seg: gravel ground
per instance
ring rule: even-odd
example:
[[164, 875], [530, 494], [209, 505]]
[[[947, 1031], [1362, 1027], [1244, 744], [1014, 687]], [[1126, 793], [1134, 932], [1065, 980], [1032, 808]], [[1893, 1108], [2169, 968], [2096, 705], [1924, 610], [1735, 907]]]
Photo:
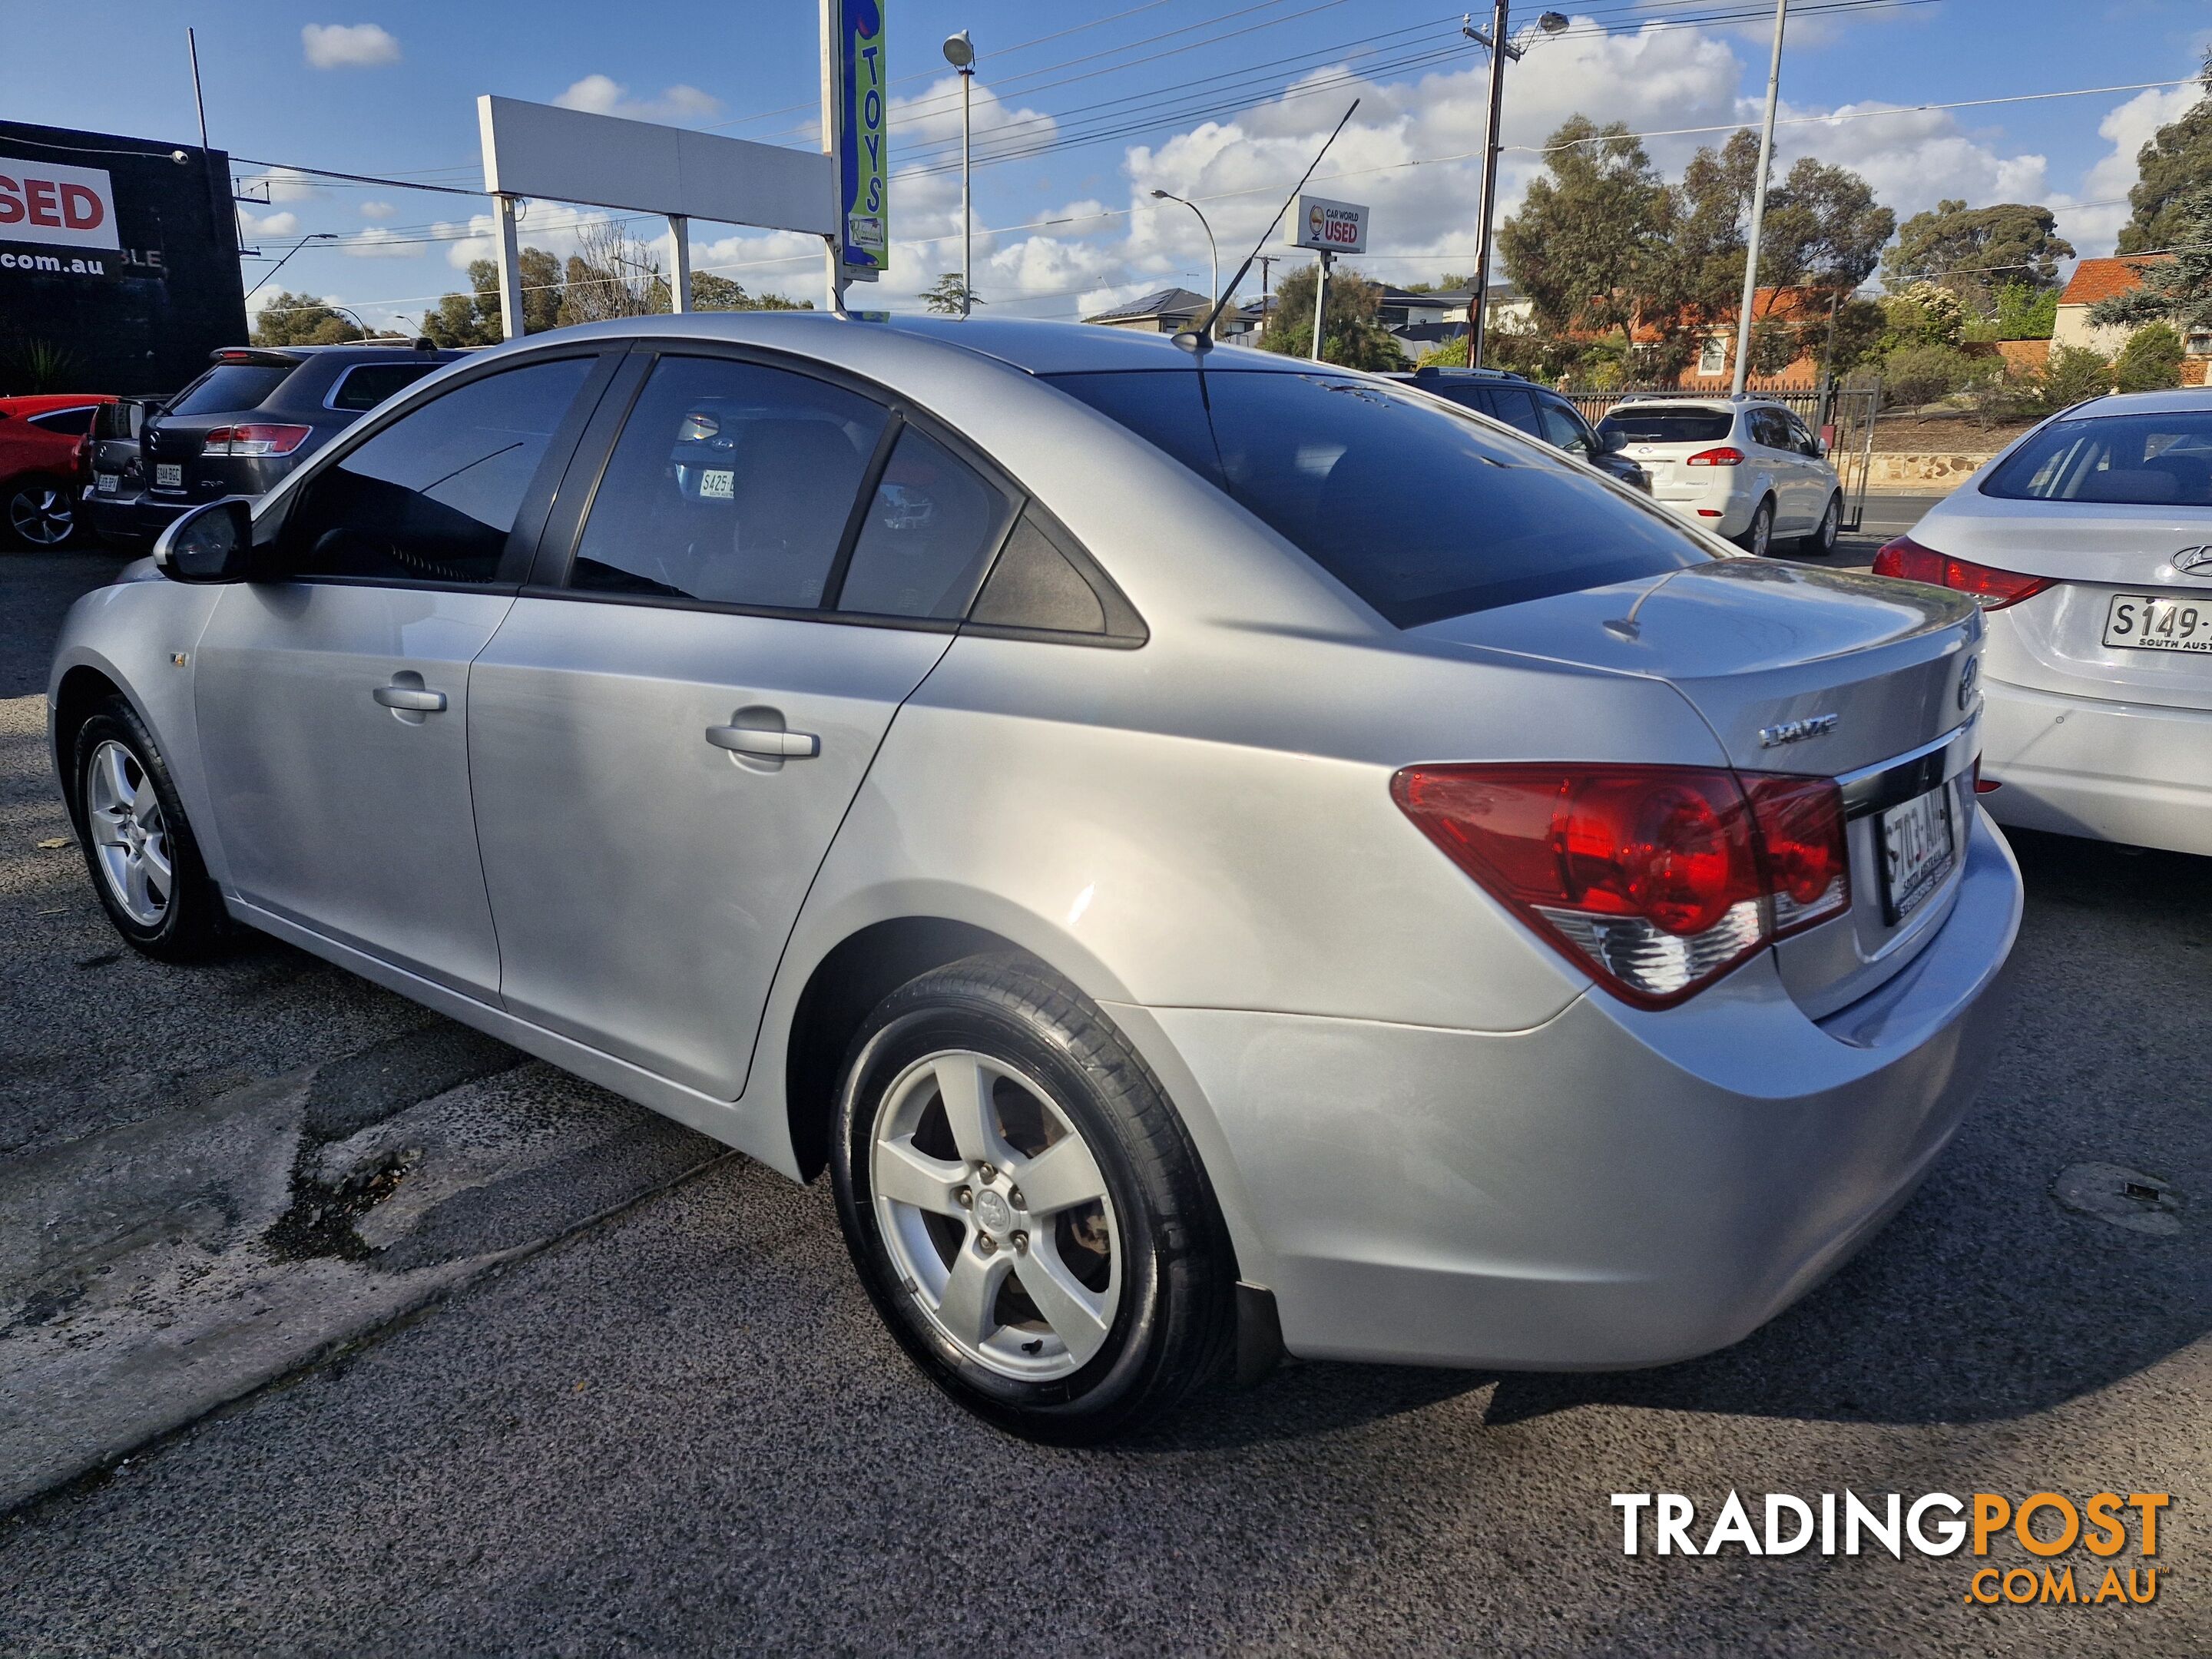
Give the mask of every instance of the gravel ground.
[[[2212, 987], [2212, 862], [2021, 836], [2030, 891], [2014, 1030], [1980, 1105], [1923, 1191], [1864, 1254], [1796, 1309], [1724, 1353], [1654, 1372], [1499, 1376], [1320, 1364], [1289, 1366], [1253, 1393], [1206, 1400], [1149, 1441], [1084, 1454], [1032, 1449], [976, 1425], [927, 1388], [878, 1327], [845, 1260], [827, 1196], [732, 1159], [485, 1280], [370, 1342], [0, 1522], [0, 1652], [937, 1651], [982, 1641], [1006, 1652], [1469, 1649], [1563, 1653], [2212, 1653], [2205, 1504], [2212, 1488], [2212, 1053], [2203, 1012]], [[2149, 1606], [1979, 1607], [1965, 1601], [1972, 1558], [1624, 1556], [1610, 1492], [1684, 1492], [1707, 1522], [1728, 1492], [2169, 1492]], [[284, 951], [238, 982], [138, 963], [9, 976], [10, 1042], [47, 1059], [18, 1121], [97, 1124], [121, 1109], [82, 1097], [105, 1076], [228, 1064], [262, 1074], [319, 1049], [361, 1048], [422, 1015]], [[2063, 1207], [2052, 1193], [2062, 1172], [2094, 1163], [2137, 1171], [2171, 1191], [2150, 1232]], [[2008, 1569], [2031, 1559], [2000, 1538], [1986, 1564]]]

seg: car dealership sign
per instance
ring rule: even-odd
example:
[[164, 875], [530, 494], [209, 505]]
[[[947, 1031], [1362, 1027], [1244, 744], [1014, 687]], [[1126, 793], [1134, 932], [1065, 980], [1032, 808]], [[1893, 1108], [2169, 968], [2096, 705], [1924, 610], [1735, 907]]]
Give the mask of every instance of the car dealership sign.
[[1364, 205], [1337, 202], [1303, 195], [1297, 199], [1293, 228], [1293, 246], [1338, 254], [1356, 254], [1364, 252], [1369, 209]]
[[0, 155], [0, 241], [44, 244], [67, 247], [119, 250], [114, 193], [108, 171]]

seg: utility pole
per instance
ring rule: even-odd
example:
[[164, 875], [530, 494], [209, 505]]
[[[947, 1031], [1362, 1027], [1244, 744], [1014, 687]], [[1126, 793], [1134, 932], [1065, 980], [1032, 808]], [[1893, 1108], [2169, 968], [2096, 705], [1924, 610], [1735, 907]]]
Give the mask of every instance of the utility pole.
[[[1471, 286], [1468, 315], [1468, 365], [1472, 369], [1483, 367], [1489, 273], [1492, 258], [1493, 223], [1502, 140], [1501, 127], [1504, 65], [1507, 59], [1521, 60], [1525, 49], [1508, 38], [1509, 0], [1495, 0], [1491, 30], [1487, 34], [1472, 26], [1471, 18], [1462, 18], [1462, 34], [1489, 48], [1491, 54], [1487, 115], [1476, 263]], [[1569, 19], [1556, 11], [1541, 14], [1535, 27], [1546, 34], [1556, 34], [1568, 27]]]
[[969, 316], [972, 304], [972, 236], [971, 98], [975, 55], [969, 31], [962, 30], [944, 41], [943, 55], [959, 74], [962, 91], [961, 188], [963, 239], [961, 316]]
[[[200, 163], [208, 192], [211, 233], [216, 232], [218, 222], [218, 209], [213, 175], [209, 162], [209, 141], [200, 72], [197, 52], [195, 31], [188, 25], [187, 33], [188, 51], [198, 118], [201, 152]], [[235, 233], [237, 223], [234, 205], [234, 228]], [[231, 193], [227, 186], [225, 194]]]
[[1772, 49], [1762, 133], [1747, 238], [1745, 276], [1741, 302], [1732, 381], [1732, 395], [1741, 396], [1746, 389], [1760, 243], [1776, 119], [1788, 0], [1777, 0]]
[[825, 246], [825, 273], [830, 311], [841, 314], [845, 311], [847, 282], [842, 260], [845, 224], [842, 174], [840, 67], [841, 51], [839, 9], [830, 0], [820, 0], [822, 100], [820, 149], [831, 158], [833, 216], [837, 229], [827, 238]]
[[1329, 275], [1333, 257], [1326, 248], [1319, 251], [1311, 359], [1317, 362], [1322, 361], [1325, 312]]

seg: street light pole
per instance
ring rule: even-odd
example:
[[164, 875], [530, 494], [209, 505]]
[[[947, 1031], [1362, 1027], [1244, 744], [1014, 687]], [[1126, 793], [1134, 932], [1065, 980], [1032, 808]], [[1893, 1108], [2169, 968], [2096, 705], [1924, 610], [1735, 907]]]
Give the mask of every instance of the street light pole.
[[1732, 395], [1741, 396], [1746, 390], [1759, 249], [1777, 113], [1788, 0], [1778, 0], [1763, 127], [1748, 230], [1745, 274], [1740, 308], [1732, 383]]
[[971, 100], [975, 52], [968, 31], [963, 30], [945, 40], [943, 51], [947, 61], [957, 69], [962, 82], [962, 135], [961, 156], [963, 249], [961, 315], [964, 318], [970, 314], [972, 295], [972, 176], [971, 156], [972, 110]]
[[1218, 307], [1222, 300], [1219, 264], [1217, 244], [1206, 217], [1195, 203], [1156, 187], [1150, 192], [1154, 198], [1176, 202], [1189, 208], [1198, 218], [1208, 241], [1212, 266], [1212, 289], [1210, 297], [1212, 304]]
[[[1487, 36], [1463, 18], [1462, 33], [1491, 49], [1491, 58], [1477, 257], [1471, 288], [1468, 313], [1468, 367], [1482, 368], [1486, 340], [1487, 294], [1492, 252], [1494, 212], [1502, 143], [1501, 125], [1504, 64], [1507, 59], [1520, 60], [1525, 50], [1508, 38], [1509, 0], [1495, 0], [1492, 26]], [[1546, 34], [1556, 34], [1568, 27], [1568, 19], [1558, 12], [1545, 12], [1535, 27]]]

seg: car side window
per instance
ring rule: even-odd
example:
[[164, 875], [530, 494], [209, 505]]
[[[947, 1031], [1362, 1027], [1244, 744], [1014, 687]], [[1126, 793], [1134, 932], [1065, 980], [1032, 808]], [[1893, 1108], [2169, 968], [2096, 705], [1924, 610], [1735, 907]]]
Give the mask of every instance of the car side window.
[[809, 611], [821, 605], [859, 491], [890, 416], [884, 408], [855, 393], [792, 371], [726, 359], [672, 356], [659, 360], [631, 410], [593, 499], [568, 580], [572, 589]]
[[470, 381], [404, 415], [314, 477], [285, 522], [278, 556], [285, 574], [488, 584], [496, 580], [510, 533], [550, 444], [597, 362], [586, 356], [530, 364]]
[[964, 614], [1004, 534], [1012, 505], [1006, 495], [926, 434], [909, 424], [902, 428], [868, 507], [836, 602], [840, 611], [918, 618], [957, 619]]
[[27, 417], [29, 423], [56, 434], [74, 436], [82, 435], [90, 431], [98, 406], [84, 406], [52, 411]]
[[1523, 389], [1500, 386], [1488, 388], [1496, 416], [1526, 434], [1541, 438], [1545, 435], [1539, 422], [1534, 399]]
[[1797, 447], [1783, 417], [1772, 409], [1759, 409], [1751, 412], [1754, 440], [1766, 448], [1794, 452]]
[[1807, 455], [1815, 459], [1824, 458], [1820, 441], [1802, 419], [1792, 412], [1787, 417], [1787, 423], [1796, 447]]
[[1586, 455], [1595, 455], [1599, 447], [1587, 427], [1567, 404], [1540, 397], [1536, 400], [1541, 427], [1540, 435], [1547, 441], [1560, 448], [1576, 450]]

